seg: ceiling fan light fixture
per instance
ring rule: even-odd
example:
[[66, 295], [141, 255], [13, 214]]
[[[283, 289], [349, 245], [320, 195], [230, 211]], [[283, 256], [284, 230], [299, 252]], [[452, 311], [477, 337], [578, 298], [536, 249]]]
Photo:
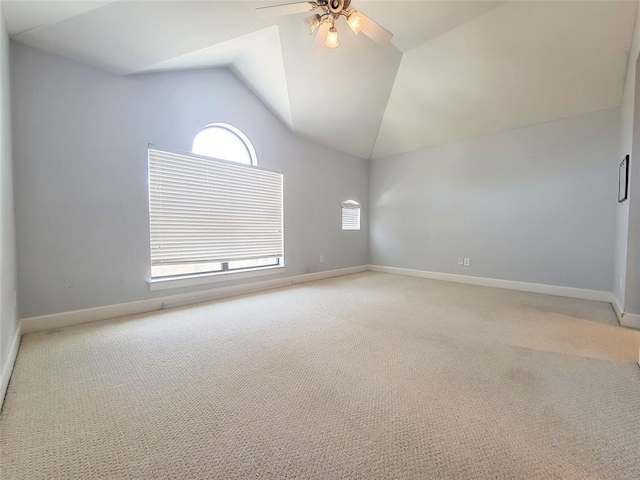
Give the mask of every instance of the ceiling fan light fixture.
[[329, 48], [336, 48], [339, 46], [337, 29], [333, 25], [329, 30], [326, 38], [325, 45]]
[[356, 10], [351, 10], [346, 14], [348, 14], [347, 19], [347, 23], [356, 36], [360, 32], [363, 20], [362, 15]]
[[313, 14], [304, 18], [304, 21], [308, 28], [311, 34], [320, 26], [321, 22], [321, 16], [317, 14]]

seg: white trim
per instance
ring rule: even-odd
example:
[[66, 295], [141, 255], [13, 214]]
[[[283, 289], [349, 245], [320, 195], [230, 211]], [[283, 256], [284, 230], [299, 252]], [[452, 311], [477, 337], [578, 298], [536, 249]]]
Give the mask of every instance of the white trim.
[[6, 393], [18, 353], [22, 331], [19, 323], [5, 364], [0, 375], [0, 411], [2, 408]]
[[610, 302], [614, 310], [619, 321], [620, 322], [621, 322], [624, 312], [616, 296], [612, 293], [611, 292], [610, 298]]
[[378, 272], [425, 278], [444, 281], [476, 285], [536, 293], [575, 298], [608, 302], [611, 300], [611, 293], [606, 291], [592, 290], [515, 281], [453, 274], [419, 270], [373, 265], [369, 265], [367, 270]]
[[349, 200], [341, 202], [341, 206], [342, 208], [351, 209], [360, 209], [361, 207], [360, 203], [354, 200]]
[[86, 309], [40, 316], [21, 319], [22, 334], [24, 334], [64, 327], [73, 325], [148, 312], [161, 309], [162, 299], [147, 299], [149, 300], [136, 301], [127, 303], [110, 305]]
[[223, 287], [212, 290], [183, 295], [178, 295], [161, 299], [161, 309], [167, 309], [210, 301], [228, 297], [288, 286], [292, 284], [291, 278], [284, 278], [250, 283], [234, 286]]
[[338, 276], [348, 275], [363, 272], [368, 270], [367, 265], [361, 265], [363, 266], [350, 267], [339, 269], [312, 273], [300, 275], [291, 278], [293, 285], [298, 284], [321, 280]]
[[[610, 302], [618, 318], [619, 322], [622, 326], [636, 329], [640, 329], [640, 315], [636, 314], [631, 314], [624, 311], [615, 295], [611, 292], [610, 298]], [[640, 363], [640, 356], [639, 361]]]
[[[640, 315], [636, 314], [630, 314], [624, 311], [620, 319], [620, 323], [622, 326], [636, 329], [640, 329]], [[640, 361], [640, 356], [639, 359]]]
[[[201, 130], [196, 134], [192, 143], [192, 152], [193, 150], [193, 144], [198, 135], [208, 129], [217, 128], [224, 129], [229, 131], [237, 136], [244, 144], [249, 154], [251, 162], [251, 165], [256, 166], [258, 165], [257, 160], [257, 155], [254, 147], [252, 143], [249, 139], [241, 130], [234, 126], [226, 123], [220, 122], [215, 122], [207, 125]], [[206, 155], [202, 155], [206, 157]], [[238, 163], [242, 162], [235, 162]]]
[[366, 266], [353, 267], [326, 271], [300, 275], [292, 277], [249, 283], [235, 286], [219, 288], [218, 289], [181, 296], [177, 296], [165, 298], [162, 304], [162, 309], [166, 309], [209, 301], [232, 296], [245, 294], [304, 283], [340, 276], [362, 272], [367, 270]]
[[29, 333], [63, 327], [95, 321], [104, 320], [179, 306], [265, 290], [362, 272], [367, 270], [367, 265], [338, 269], [258, 282], [254, 282], [238, 285], [151, 299], [54, 314], [27, 318], [21, 320], [21, 334]]
[[284, 265], [270, 266], [234, 272], [230, 271], [216, 272], [178, 277], [172, 277], [152, 279], [148, 282], [150, 291], [157, 291], [177, 288], [229, 281], [263, 276], [281, 274], [286, 272]]
[[[443, 273], [374, 265], [345, 268], [244, 284], [132, 302], [22, 319], [20, 323], [20, 333], [23, 334], [68, 326], [95, 321], [103, 320], [218, 299], [293, 285], [362, 272], [366, 270], [438, 280], [552, 295], [600, 301], [611, 302], [618, 315], [619, 306], [614, 296], [609, 292], [531, 283]], [[620, 323], [624, 326], [640, 329], [640, 315], [622, 313]], [[3, 384], [5, 375], [3, 370]]]

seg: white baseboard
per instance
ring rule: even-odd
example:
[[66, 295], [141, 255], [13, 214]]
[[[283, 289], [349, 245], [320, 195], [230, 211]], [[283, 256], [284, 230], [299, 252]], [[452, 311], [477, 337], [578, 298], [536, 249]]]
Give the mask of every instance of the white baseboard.
[[624, 312], [616, 296], [612, 293], [611, 293], [609, 302], [610, 302], [614, 310], [619, 321], [621, 322]]
[[292, 285], [292, 277], [286, 278], [254, 282], [235, 286], [224, 287], [187, 294], [165, 297], [160, 298], [160, 309], [166, 309], [210, 301], [223, 298], [288, 286]]
[[363, 266], [352, 267], [306, 274], [295, 276], [290, 278], [292, 284], [298, 284], [310, 282], [340, 276], [348, 275], [363, 272], [368, 270], [368, 265], [361, 265]]
[[79, 324], [131, 315], [202, 302], [292, 285], [367, 271], [367, 265], [362, 266], [351, 267], [264, 281], [254, 282], [233, 286], [223, 287], [202, 291], [131, 302], [41, 316], [21, 319], [21, 330], [23, 334], [69, 326]]
[[[271, 280], [262, 281], [189, 293], [74, 311], [22, 319], [20, 323], [20, 333], [23, 334], [131, 315], [203, 302], [234, 296], [362, 272], [366, 270], [453, 282], [574, 298], [610, 302], [623, 326], [640, 329], [640, 315], [633, 315], [623, 312], [617, 300], [610, 292], [488, 278], [375, 265], [359, 266], [313, 273]], [[3, 386], [5, 379], [3, 370], [2, 376]]]
[[623, 326], [632, 328], [636, 329], [640, 329], [640, 315], [636, 314], [631, 314], [624, 312], [620, 319], [620, 324]]
[[236, 286], [218, 288], [218, 289], [170, 297], [164, 297], [162, 303], [161, 309], [172, 308], [214, 300], [228, 297], [261, 291], [315, 281], [340, 276], [362, 272], [367, 270], [367, 266], [358, 266], [295, 276], [291, 277], [258, 282], [253, 282]]
[[471, 276], [401, 268], [373, 265], [369, 265], [368, 270], [379, 272], [410, 276], [452, 282], [468, 284], [520, 291], [566, 297], [609, 302], [611, 301], [611, 293], [606, 291], [592, 290], [532, 283]]
[[[621, 325], [627, 327], [636, 329], [640, 329], [640, 315], [636, 314], [631, 314], [624, 311], [619, 302], [616, 296], [612, 292], [610, 302], [614, 310]], [[640, 363], [640, 356], [639, 361]]]
[[0, 374], [0, 411], [2, 408], [6, 393], [16, 360], [19, 348], [21, 337], [21, 332], [20, 325], [18, 325], [8, 356]]

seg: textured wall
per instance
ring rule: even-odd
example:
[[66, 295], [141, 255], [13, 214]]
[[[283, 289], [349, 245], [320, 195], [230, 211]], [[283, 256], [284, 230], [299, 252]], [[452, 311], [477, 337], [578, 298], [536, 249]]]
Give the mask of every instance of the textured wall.
[[[218, 121], [230, 123], [245, 132], [254, 144], [260, 165], [283, 170], [285, 186], [285, 259], [287, 276], [365, 264], [368, 256], [367, 195], [368, 162], [293, 136], [234, 75], [225, 69], [151, 74], [129, 77], [111, 75], [23, 45], [12, 43], [14, 94], [14, 147], [16, 162], [16, 195], [19, 283], [23, 318], [211, 288], [203, 287], [150, 293], [147, 281], [150, 275], [146, 150], [148, 142], [168, 149], [190, 150], [194, 135], [208, 123]], [[353, 198], [364, 204], [362, 231], [342, 233], [340, 201]], [[319, 264], [319, 255], [325, 255], [325, 263]], [[224, 286], [242, 282], [237, 281], [215, 285]]]
[[[612, 167], [612, 160], [618, 156], [618, 133], [619, 109], [615, 108], [595, 113], [523, 128], [373, 161], [370, 171], [370, 251], [373, 264], [608, 291], [612, 283], [617, 175], [617, 169]], [[470, 257], [471, 267], [458, 267], [457, 257]]]

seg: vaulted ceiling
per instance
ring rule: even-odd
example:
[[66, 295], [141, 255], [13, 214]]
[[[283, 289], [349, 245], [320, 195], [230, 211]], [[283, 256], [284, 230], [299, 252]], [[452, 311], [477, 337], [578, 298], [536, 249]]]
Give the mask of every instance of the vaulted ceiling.
[[617, 106], [621, 101], [628, 51], [631, 44], [637, 1], [382, 1], [353, 0], [351, 4], [395, 34], [390, 45], [380, 46], [362, 34], [354, 36], [342, 19], [338, 26], [340, 47], [330, 51], [306, 31], [302, 14], [268, 20], [260, 19], [254, 14], [255, 7], [295, 0], [267, 1], [49, 1], [11, 0], [3, 2], [9, 31], [13, 39], [120, 75], [221, 66], [228, 66], [294, 133], [363, 158], [376, 158]]

